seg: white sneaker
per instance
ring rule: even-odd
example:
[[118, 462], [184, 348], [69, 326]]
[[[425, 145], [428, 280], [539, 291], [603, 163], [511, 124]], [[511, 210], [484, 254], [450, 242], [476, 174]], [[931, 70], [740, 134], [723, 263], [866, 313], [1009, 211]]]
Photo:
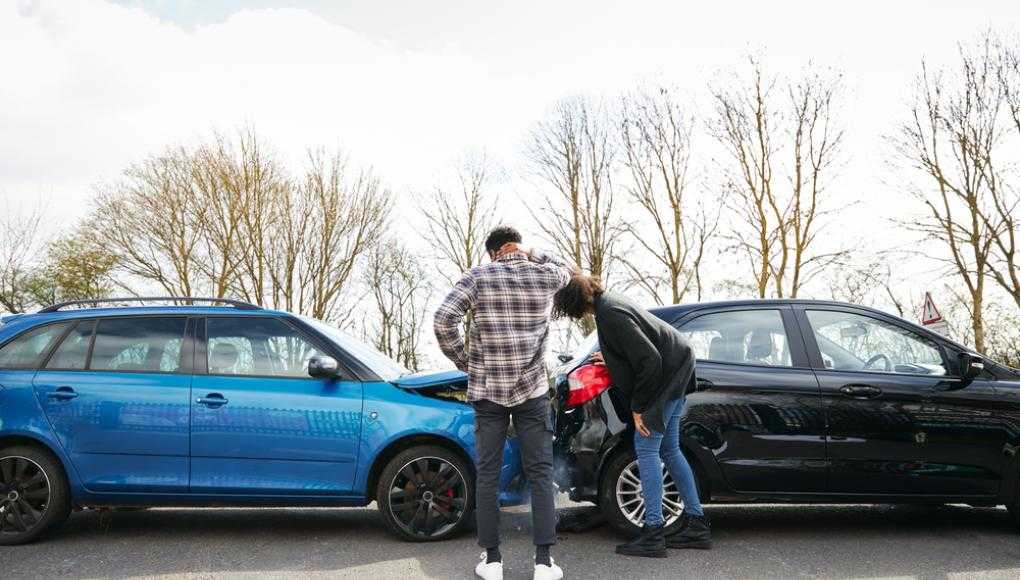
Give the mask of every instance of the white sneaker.
[[555, 564], [554, 559], [550, 558], [551, 565], [547, 566], [543, 564], [536, 564], [534, 568], [534, 580], [559, 580], [563, 578], [564, 574], [561, 568]]
[[475, 569], [476, 575], [484, 580], [503, 580], [503, 566], [502, 562], [487, 563], [487, 553], [482, 551], [480, 560]]

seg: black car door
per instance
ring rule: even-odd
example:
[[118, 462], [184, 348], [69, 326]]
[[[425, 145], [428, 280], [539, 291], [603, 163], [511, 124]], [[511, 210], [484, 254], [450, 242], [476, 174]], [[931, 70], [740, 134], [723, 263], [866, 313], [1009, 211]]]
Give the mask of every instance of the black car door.
[[[980, 416], [987, 416], [994, 401], [994, 388], [984, 382], [975, 382], [964, 388], [957, 368], [939, 338], [894, 318], [870, 310], [836, 305], [803, 305], [795, 308], [820, 386], [828, 424], [827, 451], [830, 463], [829, 490], [836, 493], [871, 495], [990, 495], [996, 492], [1001, 459], [995, 447], [1000, 435], [982, 431]], [[969, 424], [958, 419], [969, 415]]]
[[772, 304], [699, 310], [677, 321], [676, 325], [694, 349], [697, 360], [698, 389], [687, 397], [684, 434], [698, 438], [699, 443], [711, 449], [730, 488], [736, 492], [819, 493], [824, 491], [827, 471], [824, 440], [825, 430], [824, 412], [816, 379], [809, 366], [796, 322], [789, 306]]

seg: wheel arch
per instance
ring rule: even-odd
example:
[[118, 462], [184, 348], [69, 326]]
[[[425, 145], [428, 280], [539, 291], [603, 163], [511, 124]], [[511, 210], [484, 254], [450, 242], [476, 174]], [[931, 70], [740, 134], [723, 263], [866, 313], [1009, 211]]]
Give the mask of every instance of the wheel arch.
[[55, 457], [60, 463], [65, 471], [69, 471], [69, 467], [57, 447], [44, 440], [44, 439], [33, 434], [19, 433], [0, 435], [0, 448], [11, 446], [21, 445], [41, 448]]
[[24, 433], [18, 432], [0, 435], [0, 449], [10, 446], [15, 446], [19, 445], [28, 446], [40, 449], [48, 453], [53, 456], [61, 467], [63, 471], [64, 476], [69, 484], [72, 497], [76, 496], [75, 492], [77, 481], [77, 474], [58, 446], [33, 433]]
[[424, 445], [433, 445], [441, 447], [459, 456], [465, 463], [470, 471], [471, 476], [475, 478], [475, 461], [461, 445], [451, 438], [436, 434], [426, 433], [417, 433], [403, 436], [395, 439], [387, 444], [374, 458], [366, 480], [365, 497], [370, 502], [376, 499], [376, 490], [379, 478], [384, 468], [396, 455], [409, 448]]

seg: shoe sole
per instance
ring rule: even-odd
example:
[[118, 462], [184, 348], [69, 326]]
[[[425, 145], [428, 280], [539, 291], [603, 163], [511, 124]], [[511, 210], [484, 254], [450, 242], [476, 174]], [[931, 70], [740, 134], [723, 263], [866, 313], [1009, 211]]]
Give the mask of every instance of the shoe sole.
[[647, 552], [633, 553], [617, 549], [615, 554], [634, 557], [664, 558], [668, 557], [668, 551], [664, 550], [661, 552]]
[[712, 542], [699, 541], [701, 542], [695, 542], [683, 544], [675, 545], [667, 545], [667, 548], [672, 549], [698, 549], [707, 550], [712, 548]]

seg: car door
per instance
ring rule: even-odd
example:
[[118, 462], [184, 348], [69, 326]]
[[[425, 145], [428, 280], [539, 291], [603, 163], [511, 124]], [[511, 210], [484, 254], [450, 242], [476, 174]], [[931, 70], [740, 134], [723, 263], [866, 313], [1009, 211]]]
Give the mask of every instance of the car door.
[[[830, 488], [835, 493], [916, 495], [995, 494], [1001, 460], [1001, 434], [983, 429], [981, 417], [990, 415], [995, 396], [993, 387], [984, 382], [964, 388], [956, 365], [950, 362], [943, 347], [936, 338], [877, 312], [837, 306], [805, 306], [797, 310], [821, 388], [829, 427], [827, 446], [831, 465]], [[970, 421], [959, 421], [965, 415]]]
[[810, 369], [796, 323], [788, 306], [767, 305], [763, 307], [743, 306], [725, 309], [699, 311], [679, 321], [678, 328], [695, 350], [698, 389], [686, 398], [684, 436], [692, 436], [711, 449], [728, 484], [737, 492], [816, 493], [824, 491], [827, 471], [824, 437], [825, 433], [824, 411], [816, 378]]
[[38, 399], [60, 443], [72, 461], [86, 488], [96, 492], [132, 492], [161, 493], [186, 491], [188, 487], [188, 448], [191, 342], [187, 337], [188, 318], [184, 316], [123, 316], [73, 321], [34, 377], [33, 384]]
[[193, 386], [191, 447], [192, 465], [191, 492], [211, 494], [333, 495], [349, 493], [354, 481], [362, 417], [362, 383], [356, 380], [311, 378], [306, 370], [310, 357], [329, 351], [328, 347], [280, 317], [252, 316], [208, 316], [204, 322], [204, 337], [195, 363], [200, 369]]

